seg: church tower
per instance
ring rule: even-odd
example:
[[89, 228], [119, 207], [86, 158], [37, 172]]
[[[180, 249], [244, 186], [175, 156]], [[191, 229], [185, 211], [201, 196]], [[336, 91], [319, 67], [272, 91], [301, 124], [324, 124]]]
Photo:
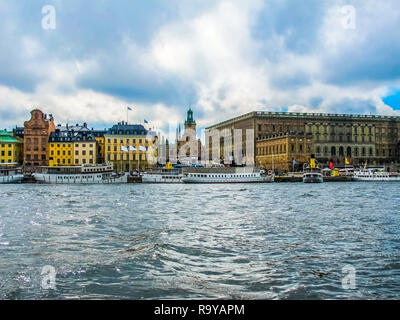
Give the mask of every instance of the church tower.
[[187, 118], [184, 124], [185, 131], [187, 129], [192, 129], [192, 130], [196, 131], [196, 123], [194, 119], [193, 118], [193, 112], [191, 108], [189, 108], [189, 110], [187, 112]]

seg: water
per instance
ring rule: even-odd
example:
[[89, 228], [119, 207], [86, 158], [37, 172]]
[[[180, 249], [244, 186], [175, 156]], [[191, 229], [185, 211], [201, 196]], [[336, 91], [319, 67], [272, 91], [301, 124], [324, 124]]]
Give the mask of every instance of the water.
[[[145, 185], [141, 184], [80, 186], [62, 185], [0, 185], [0, 299], [184, 299], [197, 298], [240, 299], [400, 299], [400, 183], [329, 183], [310, 185], [298, 183], [275, 184], [195, 185]], [[57, 272], [54, 289], [42, 289], [42, 267], [52, 265]], [[347, 275], [341, 271], [347, 264], [355, 268], [355, 289], [343, 289], [342, 279]]]

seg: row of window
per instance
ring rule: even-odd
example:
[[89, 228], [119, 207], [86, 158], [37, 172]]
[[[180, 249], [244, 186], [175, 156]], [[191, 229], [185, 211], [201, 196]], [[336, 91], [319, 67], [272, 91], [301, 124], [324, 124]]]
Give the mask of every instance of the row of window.
[[[33, 156], [33, 160], [39, 160], [39, 156], [38, 154], [34, 154]], [[26, 154], [26, 160], [29, 161], [31, 160], [31, 154]], [[46, 155], [44, 154], [41, 155], [41, 160], [46, 160]]]
[[[257, 128], [259, 132], [262, 131], [282, 132], [286, 132], [292, 130], [294, 131], [303, 130], [302, 127], [286, 125], [278, 125], [258, 124]], [[312, 127], [315, 126], [316, 132], [328, 133], [329, 132], [334, 133], [339, 131], [343, 129], [337, 125], [307, 125], [306, 128], [308, 132], [312, 132]], [[369, 126], [355, 126], [355, 127], [344, 127], [347, 132], [351, 133], [352, 128], [354, 128], [354, 132], [360, 132], [364, 134], [368, 131], [368, 135], [373, 133], [373, 127]], [[380, 133], [385, 134], [386, 132], [385, 128], [374, 128], [376, 133]], [[389, 128], [387, 133], [398, 133], [398, 128]]]
[[[0, 144], [1, 149], [2, 148], [5, 148], [6, 146], [6, 144]], [[7, 145], [9, 149], [10, 148], [12, 147], [12, 144], [9, 144]]]
[[[119, 139], [120, 143], [122, 144], [126, 143], [128, 144], [130, 143], [130, 139], [128, 138], [124, 139]], [[148, 139], [141, 139], [142, 138], [138, 139], [138, 142], [139, 144], [143, 142], [143, 140], [146, 142], [144, 143], [148, 143]], [[113, 143], [115, 144], [118, 143], [118, 139], [113, 139]], [[133, 145], [134, 144], [136, 143], [136, 139], [134, 137], [132, 140]], [[107, 140], [108, 143], [111, 143], [111, 139], [109, 137]]]
[[[63, 157], [64, 156], [68, 155], [71, 156], [71, 150], [65, 151], [64, 149], [63, 151], [57, 150], [57, 155], [60, 156], [62, 152]], [[79, 150], [75, 150], [75, 154], [76, 156], [83, 155], [81, 156], [86, 156], [87, 154], [86, 150], [82, 150], [80, 153]], [[93, 155], [94, 154], [92, 150], [89, 150], [89, 155]], [[54, 150], [51, 150], [50, 155], [54, 155]]]
[[[65, 159], [58, 159], [56, 160], [57, 164], [66, 164], [71, 165], [72, 163], [72, 159], [67, 159], [63, 158]], [[86, 163], [93, 164], [94, 164], [94, 160], [93, 159], [89, 159], [88, 163], [87, 160], [88, 159], [81, 159], [83, 165], [84, 164], [88, 164]], [[79, 159], [75, 159], [75, 164], [78, 165], [79, 165]], [[52, 160], [51, 158], [50, 160]]]
[[[281, 145], [277, 145], [262, 147], [257, 148], [257, 154], [260, 155], [280, 154], [282, 154], [286, 153], [286, 146], [287, 145], [283, 144]], [[303, 153], [304, 147], [303, 149], [303, 144], [299, 144], [297, 149], [294, 144], [290, 144], [290, 150], [292, 153], [296, 152]], [[310, 147], [310, 145], [306, 145], [306, 148], [307, 152], [311, 152]]]
[[[107, 160], [110, 161], [119, 161], [122, 159], [116, 154], [108, 154], [107, 156]], [[134, 155], [130, 160], [135, 161], [133, 160], [138, 160], [142, 161], [143, 160], [147, 160], [147, 156], [144, 154], [139, 154], [139, 158], [138, 159], [138, 155]], [[126, 156], [121, 160], [125, 161], [128, 161], [127, 157]]]
[[[59, 180], [72, 179], [76, 180], [75, 179], [81, 180], [79, 179], [92, 179], [96, 176], [91, 175], [87, 176], [83, 175], [84, 176], [58, 176], [57, 179]], [[102, 175], [96, 175], [97, 178], [102, 178]]]
[[[75, 144], [75, 148], [80, 148], [78, 147], [86, 148], [86, 144]], [[62, 148], [71, 147], [70, 144], [68, 147], [66, 144], [62, 144], [62, 147]], [[60, 148], [61, 146], [61, 144], [56, 144], [57, 149], [58, 148]], [[93, 144], [89, 144], [89, 147], [92, 148], [93, 148]], [[51, 148], [52, 146], [54, 149], [55, 145], [55, 144], [51, 144]]]
[[228, 178], [226, 177], [232, 178], [251, 177], [255, 177], [258, 175], [254, 174], [215, 174], [198, 174], [190, 173], [189, 176], [191, 177], [210, 178]]

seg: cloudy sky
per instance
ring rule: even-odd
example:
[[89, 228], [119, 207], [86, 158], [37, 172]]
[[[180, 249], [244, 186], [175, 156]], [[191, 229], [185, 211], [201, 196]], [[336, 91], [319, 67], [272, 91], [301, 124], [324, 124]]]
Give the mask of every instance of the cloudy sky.
[[[134, 106], [134, 111], [130, 112], [130, 122], [141, 122], [145, 119], [164, 132], [168, 125], [183, 121], [186, 109], [191, 105], [200, 128], [254, 110], [376, 114], [400, 114], [400, 1], [396, 0], [242, 0], [152, 0], [148, 1], [116, 0], [20, 0], [16, 1], [0, 0], [0, 128], [10, 128], [28, 119], [30, 110], [35, 107], [54, 115], [57, 123], [74, 123], [86, 121], [91, 127], [102, 128], [118, 121], [126, 120], [126, 106]], [[46, 4], [55, 8], [55, 29], [50, 28], [52, 21], [48, 11], [41, 12]]]

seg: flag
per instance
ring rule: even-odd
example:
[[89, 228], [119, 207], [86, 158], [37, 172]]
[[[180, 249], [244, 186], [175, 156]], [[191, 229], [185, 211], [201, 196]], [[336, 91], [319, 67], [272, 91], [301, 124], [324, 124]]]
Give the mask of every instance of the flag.
[[121, 151], [123, 151], [127, 152], [128, 150], [125, 146], [121, 146]]
[[143, 146], [139, 146], [139, 150], [142, 151], [146, 151], [147, 150], [146, 147]]
[[137, 149], [133, 146], [129, 146], [129, 151], [136, 151]]
[[147, 124], [148, 124], [148, 122], [145, 118], [144, 120], [144, 123]]
[[132, 108], [128, 106], [127, 109], [131, 111], [134, 110]]
[[347, 165], [351, 164], [350, 163], [347, 157], [345, 157], [345, 164]]
[[296, 160], [293, 159], [293, 165], [297, 164]]
[[329, 166], [330, 169], [333, 169], [333, 163], [334, 162], [330, 161]]

